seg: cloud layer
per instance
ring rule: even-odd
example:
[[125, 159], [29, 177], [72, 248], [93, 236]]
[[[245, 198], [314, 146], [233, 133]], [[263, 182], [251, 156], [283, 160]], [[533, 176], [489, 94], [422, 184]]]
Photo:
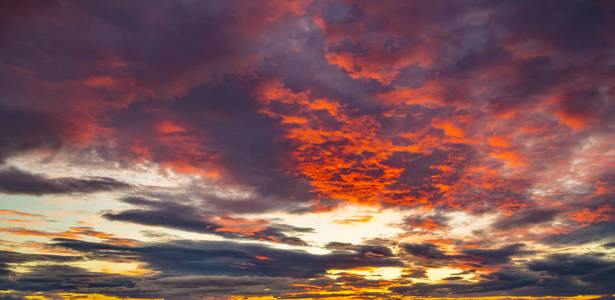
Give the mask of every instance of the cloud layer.
[[395, 299], [406, 297], [574, 297], [585, 294], [607, 299], [615, 294], [615, 101], [615, 6], [607, 1], [329, 1], [75, 1], [54, 1], [3, 1], [0, 7], [0, 241], [0, 297], [10, 297], [104, 294], [117, 297], [199, 299], [203, 296], [244, 297]]

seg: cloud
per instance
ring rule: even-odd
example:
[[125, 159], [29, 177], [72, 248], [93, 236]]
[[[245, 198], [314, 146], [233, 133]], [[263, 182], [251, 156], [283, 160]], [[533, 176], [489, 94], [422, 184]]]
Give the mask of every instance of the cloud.
[[363, 256], [380, 257], [392, 257], [394, 256], [390, 248], [385, 246], [377, 245], [356, 245], [349, 243], [331, 242], [326, 245], [326, 248], [338, 251], [342, 251], [340, 253], [356, 252]]
[[[15, 273], [11, 270], [10, 265], [16, 264], [18, 265], [31, 262], [45, 262], [62, 263], [80, 261], [84, 258], [73, 256], [65, 256], [45, 254], [28, 254], [10, 251], [0, 250], [0, 285], [2, 285], [2, 278], [11, 276]], [[4, 290], [11, 289], [6, 287], [2, 289]]]
[[103, 294], [119, 297], [142, 298], [151, 298], [162, 297], [166, 299], [201, 299], [203, 295], [261, 295], [265, 290], [269, 293], [278, 295], [288, 292], [302, 291], [302, 287], [296, 287], [292, 285], [306, 283], [306, 280], [282, 277], [250, 276], [200, 276], [196, 275], [174, 276], [153, 276], [149, 277], [120, 275], [98, 272], [90, 272], [80, 268], [54, 265], [36, 267], [8, 279], [0, 277], [0, 286], [12, 290], [8, 293], [16, 299], [23, 299], [35, 292], [50, 298], [57, 297], [57, 293], [94, 294]]
[[52, 232], [34, 229], [19, 227], [0, 227], [0, 232], [2, 232], [20, 236], [29, 236], [49, 238], [74, 238], [76, 239], [84, 236], [102, 239], [107, 243], [121, 245], [134, 245], [140, 243], [136, 240], [127, 238], [121, 238], [114, 234], [97, 231], [90, 227], [83, 226], [81, 227], [70, 227], [68, 230], [60, 232]]
[[0, 165], [4, 163], [5, 159], [13, 155], [36, 149], [57, 149], [62, 143], [62, 134], [63, 122], [60, 120], [54, 120], [50, 115], [45, 113], [10, 107], [0, 103]]
[[574, 296], [582, 294], [604, 294], [612, 291], [612, 284], [615, 279], [615, 273], [613, 273], [613, 261], [590, 255], [566, 254], [553, 254], [543, 259], [532, 260], [526, 264], [527, 269], [519, 266], [507, 266], [500, 270], [487, 275], [483, 275], [479, 282], [449, 283], [430, 284], [418, 283], [406, 286], [399, 286], [390, 288], [393, 292], [410, 295], [445, 295], [452, 292], [456, 295], [471, 296], [488, 294], [494, 296]]
[[116, 180], [112, 178], [100, 177], [78, 178], [70, 178], [64, 177], [54, 178], [50, 178], [40, 175], [31, 173], [9, 166], [0, 166], [0, 192], [8, 194], [22, 194], [37, 195], [52, 194], [75, 193], [89, 193], [103, 191], [109, 191], [127, 189], [131, 187], [130, 185]]
[[492, 265], [509, 263], [512, 256], [519, 256], [536, 253], [535, 252], [523, 250], [525, 244], [511, 244], [495, 249], [467, 249], [461, 252], [469, 259], [476, 261], [481, 265]]
[[541, 241], [547, 244], [578, 245], [612, 238], [615, 226], [615, 222], [602, 222], [600, 223], [594, 224], [584, 227], [576, 228], [569, 232], [553, 234], [546, 237]]
[[431, 244], [402, 244], [401, 247], [408, 253], [415, 256], [423, 258], [432, 259], [448, 259], [453, 257], [446, 254], [442, 251], [438, 249], [437, 245]]
[[275, 249], [263, 245], [221, 241], [191, 241], [183, 240], [139, 246], [127, 246], [96, 243], [67, 239], [57, 238], [52, 245], [58, 247], [81, 252], [91, 259], [111, 260], [122, 259], [129, 259], [136, 260], [146, 263], [147, 267], [167, 274], [224, 275], [240, 276], [245, 275], [302, 278], [307, 278], [323, 274], [329, 269], [348, 269], [362, 267], [404, 266], [402, 262], [391, 255], [390, 250], [386, 251], [379, 248], [363, 248], [359, 251], [321, 255], [310, 254], [302, 251]]
[[0, 215], [7, 215], [23, 217], [45, 217], [42, 215], [38, 214], [34, 214], [28, 213], [12, 210], [0, 209]]
[[5, 278], [0, 278], [0, 287], [4, 290], [13, 290], [34, 292], [45, 291], [56, 291], [60, 290], [64, 291], [87, 290], [93, 288], [102, 291], [106, 289], [129, 288], [134, 287], [133, 281], [125, 276], [107, 274], [103, 273], [89, 272], [79, 268], [63, 265], [51, 264], [53, 265], [42, 265], [31, 267], [29, 272], [18, 274], [13, 277]]
[[[608, 1], [443, 2], [374, 1], [136, 1], [126, 2], [0, 2], [0, 92], [0, 194], [34, 196], [112, 192], [122, 205], [86, 210], [59, 220], [60, 230], [45, 222], [39, 227], [0, 227], [8, 237], [0, 246], [41, 250], [22, 238], [53, 239], [52, 246], [81, 252], [88, 262], [115, 261], [140, 263], [159, 273], [129, 276], [94, 272], [69, 266], [74, 262], [64, 258], [10, 254], [2, 252], [0, 290], [103, 292], [119, 296], [182, 299], [207, 295], [271, 295], [289, 298], [337, 296], [365, 298], [395, 297], [377, 290], [412, 296], [549, 296], [613, 293], [614, 189], [615, 67], [614, 9]], [[368, 231], [361, 244], [331, 242], [322, 247], [332, 253], [321, 255], [289, 249], [315, 247], [328, 238], [324, 227], [362, 223], [384, 227]], [[121, 168], [150, 168], [173, 186], [128, 185]], [[150, 243], [124, 238], [120, 222], [173, 229], [178, 237], [142, 230], [143, 236], [160, 242]], [[103, 177], [57, 177], [65, 172], [46, 161], [86, 170], [106, 163], [115, 167]], [[400, 218], [385, 225], [363, 213], [343, 214], [345, 207], [362, 206]], [[358, 273], [377, 271], [379, 267], [401, 267], [401, 278], [376, 280]], [[430, 268], [460, 268], [441, 282], [417, 282], [430, 276]], [[311, 229], [292, 215], [328, 216], [327, 211], [336, 218], [317, 221]], [[213, 235], [221, 241], [174, 240], [189, 232]], [[67, 225], [76, 219], [101, 220], [97, 227]], [[575, 254], [593, 242], [606, 254]], [[21, 218], [40, 217], [10, 208], [0, 212]], [[23, 272], [12, 272], [11, 266], [22, 263], [33, 267]], [[331, 279], [325, 275], [330, 269], [348, 270]], [[54, 210], [75, 210], [60, 203]], [[312, 243], [303, 236], [321, 235]]]
[[215, 214], [200, 210], [199, 208], [170, 201], [157, 201], [136, 197], [128, 197], [121, 200], [127, 203], [148, 208], [127, 210], [116, 213], [106, 212], [102, 216], [108, 220], [130, 222], [144, 225], [165, 227], [194, 232], [214, 234], [228, 238], [261, 240], [300, 246], [304, 246], [308, 244], [298, 237], [288, 235], [312, 232], [312, 228], [304, 228], [281, 224], [272, 223], [268, 220], [253, 220]]
[[610, 248], [615, 248], [615, 242], [611, 242], [611, 243], [604, 244], [603, 247]]
[[559, 212], [558, 210], [548, 209], [528, 209], [524, 211], [517, 212], [511, 216], [506, 217], [500, 219], [493, 223], [493, 228], [500, 230], [508, 230], [513, 228], [522, 227], [527, 227], [552, 221], [556, 217]]
[[23, 263], [37, 261], [62, 262], [78, 261], [84, 258], [73, 256], [67, 256], [44, 254], [26, 254], [17, 252], [7, 251], [0, 251], [0, 255], [4, 263]]
[[[172, 102], [137, 103], [125, 111], [114, 116], [111, 125], [115, 128], [124, 153], [134, 161], [154, 161], [169, 169], [182, 173], [203, 175], [207, 181], [215, 184], [195, 185], [192, 189], [193, 197], [203, 198], [211, 209], [240, 213], [261, 212], [279, 209], [294, 212], [307, 211], [315, 197], [306, 181], [287, 172], [283, 158], [293, 149], [278, 139], [282, 134], [277, 122], [259, 112], [252, 90], [259, 81], [241, 76], [226, 76], [194, 88], [189, 94]], [[185, 129], [180, 132], [158, 132], [156, 125], [161, 122], [170, 122]], [[221, 196], [215, 189], [241, 190], [240, 196]]]
[[434, 215], [426, 216], [412, 216], [405, 218], [403, 224], [401, 224], [403, 228], [407, 229], [408, 231], [423, 230], [430, 232], [431, 231], [443, 230], [447, 228], [447, 224], [449, 220], [446, 216], [438, 214]]
[[[440, 249], [436, 244], [425, 243], [423, 244], [413, 244], [408, 243], [399, 245], [408, 253], [418, 258], [425, 259], [442, 263], [451, 262], [454, 264], [469, 264], [475, 267], [495, 265], [502, 265], [510, 263], [513, 256], [522, 256], [535, 253], [523, 249], [525, 244], [513, 244], [507, 245], [494, 249], [485, 249], [473, 248], [461, 250], [459, 254], [448, 254]], [[416, 263], [423, 263], [419, 259]]]
[[508, 268], [499, 272], [495, 272], [491, 274], [489, 279], [480, 281], [477, 283], [440, 283], [434, 284], [420, 283], [416, 283], [409, 286], [398, 286], [389, 288], [392, 292], [408, 295], [444, 295], [451, 293], [462, 296], [470, 296], [485, 293], [491, 293], [491, 295], [507, 295], [513, 290], [533, 285], [537, 283], [539, 278], [534, 275], [512, 268]]
[[588, 255], [560, 254], [553, 254], [542, 260], [538, 260], [534, 261], [529, 264], [529, 269], [533, 271], [544, 271], [556, 275], [583, 275], [594, 274], [597, 272], [607, 272], [614, 267], [613, 262], [604, 260], [599, 257]]

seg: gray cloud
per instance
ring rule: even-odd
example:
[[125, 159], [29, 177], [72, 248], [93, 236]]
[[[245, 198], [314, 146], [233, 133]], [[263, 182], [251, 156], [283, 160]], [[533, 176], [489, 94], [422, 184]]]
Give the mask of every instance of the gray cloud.
[[102, 259], [134, 259], [147, 263], [149, 267], [170, 274], [221, 275], [245, 275], [305, 278], [321, 275], [328, 269], [344, 269], [371, 266], [375, 267], [394, 266], [403, 266], [403, 263], [388, 251], [378, 248], [363, 247], [356, 251], [323, 255], [316, 255], [301, 251], [285, 250], [270, 248], [262, 245], [231, 242], [205, 241], [198, 242], [182, 240], [178, 241], [135, 247], [111, 245], [64, 239], [55, 239], [55, 246], [83, 252], [87, 257]]
[[158, 201], [137, 197], [126, 197], [121, 200], [128, 203], [145, 208], [146, 209], [134, 209], [113, 213], [109, 212], [102, 215], [106, 219], [114, 221], [119, 221], [130, 222], [144, 225], [165, 227], [187, 231], [212, 234], [222, 236], [227, 238], [244, 239], [265, 240], [299, 246], [304, 246], [308, 244], [300, 238], [295, 236], [289, 236], [292, 234], [299, 234], [313, 231], [313, 229], [273, 223], [266, 220], [261, 224], [255, 224], [251, 225], [248, 220], [234, 219], [230, 218], [229, 221], [240, 223], [243, 221], [248, 222], [244, 230], [240, 227], [226, 226], [212, 218], [217, 215], [202, 210], [198, 207], [182, 204], [172, 201]]
[[94, 192], [127, 189], [130, 185], [111, 178], [103, 177], [69, 178], [65, 177], [55, 178], [50, 178], [40, 175], [31, 173], [9, 166], [0, 166], [0, 192], [8, 194], [21, 194], [38, 195], [51, 194], [74, 193], [90, 193]]

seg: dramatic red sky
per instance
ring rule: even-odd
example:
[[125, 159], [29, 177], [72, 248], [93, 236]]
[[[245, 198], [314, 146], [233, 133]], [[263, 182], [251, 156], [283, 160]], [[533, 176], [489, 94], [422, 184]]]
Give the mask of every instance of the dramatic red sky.
[[477, 0], [415, 1], [246, 0], [230, 1], [66, 1], [0, 0], [0, 299], [59, 299], [73, 297], [105, 299], [420, 299], [424, 298], [547, 299], [615, 299], [615, 6], [613, 1], [481, 1]]

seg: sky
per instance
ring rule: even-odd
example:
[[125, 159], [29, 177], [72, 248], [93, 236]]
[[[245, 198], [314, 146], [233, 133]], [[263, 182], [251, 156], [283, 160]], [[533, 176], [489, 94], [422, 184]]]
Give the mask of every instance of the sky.
[[484, 1], [480, 0], [382, 1], [339, 0], [117, 1], [0, 0], [0, 299], [487, 299], [491, 300], [564, 299], [615, 299], [615, 2], [607, 0]]

